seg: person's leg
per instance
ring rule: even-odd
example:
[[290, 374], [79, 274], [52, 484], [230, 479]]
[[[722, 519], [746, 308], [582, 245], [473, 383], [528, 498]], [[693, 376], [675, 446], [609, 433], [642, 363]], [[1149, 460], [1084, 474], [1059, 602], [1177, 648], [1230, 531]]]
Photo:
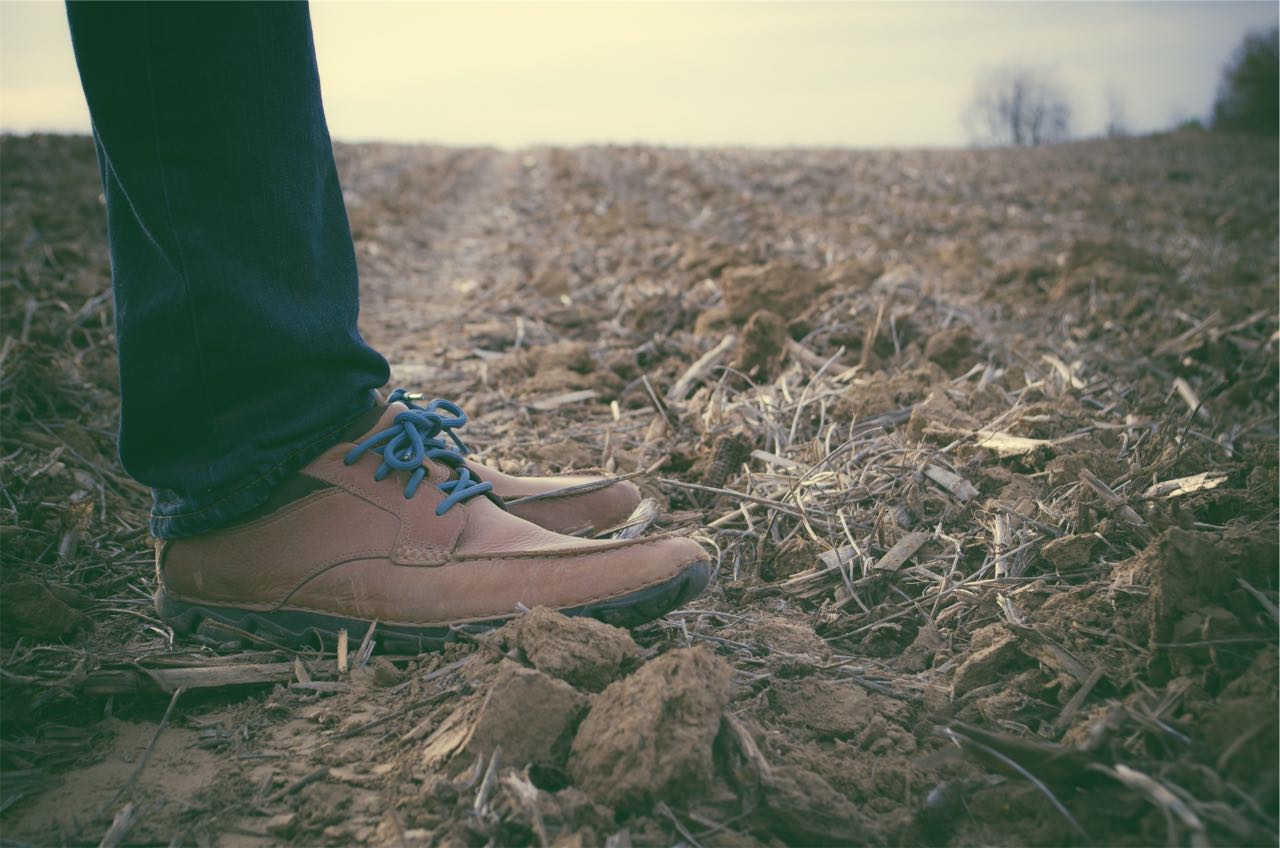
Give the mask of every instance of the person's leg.
[[358, 292], [355, 257], [323, 111], [307, 6], [294, 3], [162, 3], [68, 2], [67, 9], [75, 53], [93, 124], [107, 203], [122, 394], [120, 453], [126, 471], [155, 491], [152, 533], [166, 539], [214, 530], [263, 503], [282, 482], [334, 443], [345, 426], [375, 404], [374, 389], [388, 380], [387, 363], [357, 332]]
[[584, 541], [519, 518], [518, 510], [544, 525], [599, 530], [640, 498], [634, 486], [590, 478], [510, 478], [469, 462], [440, 437], [466, 422], [456, 406], [382, 404], [373, 390], [387, 380], [388, 366], [356, 333], [357, 287], [354, 255], [323, 115], [305, 5], [69, 3], [68, 12], [81, 76], [93, 120], [108, 206], [122, 389], [121, 455], [127, 471], [156, 492], [152, 531], [158, 536], [156, 608], [179, 630], [213, 619], [305, 640], [310, 633], [360, 632], [380, 621], [380, 638], [422, 648], [449, 639], [458, 625], [494, 624], [539, 604], [628, 625], [653, 618], [698, 593], [710, 579], [711, 561], [696, 542], [671, 536]]

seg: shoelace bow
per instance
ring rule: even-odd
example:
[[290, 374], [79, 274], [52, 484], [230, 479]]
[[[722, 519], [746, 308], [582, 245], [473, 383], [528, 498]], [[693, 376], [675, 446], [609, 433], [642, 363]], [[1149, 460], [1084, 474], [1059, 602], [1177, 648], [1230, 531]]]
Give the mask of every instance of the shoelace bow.
[[[355, 446], [343, 459], [347, 465], [354, 464], [366, 451], [375, 450], [381, 453], [383, 460], [374, 475], [375, 480], [382, 481], [394, 470], [411, 471], [404, 493], [406, 500], [413, 497], [427, 473], [424, 461], [430, 459], [445, 465], [458, 476], [436, 486], [447, 497], [436, 507], [436, 514], [441, 517], [456, 503], [492, 491], [493, 483], [479, 481], [464, 464], [463, 455], [469, 451], [452, 429], [466, 425], [467, 416], [459, 406], [447, 400], [435, 399], [422, 408], [413, 403], [405, 389], [397, 389], [388, 398], [389, 403], [400, 401], [410, 408], [397, 415], [392, 426], [369, 437]], [[441, 440], [440, 435], [448, 436], [456, 448]]]
[[[468, 417], [461, 407], [450, 401], [442, 399], [434, 399], [424, 407], [417, 406], [410, 392], [403, 388], [396, 388], [388, 398], [388, 404], [399, 402], [414, 410], [422, 410], [437, 415], [440, 420], [441, 432], [448, 436], [463, 456], [471, 452], [453, 430], [455, 428], [460, 428], [467, 423]], [[440, 415], [441, 409], [448, 415]]]

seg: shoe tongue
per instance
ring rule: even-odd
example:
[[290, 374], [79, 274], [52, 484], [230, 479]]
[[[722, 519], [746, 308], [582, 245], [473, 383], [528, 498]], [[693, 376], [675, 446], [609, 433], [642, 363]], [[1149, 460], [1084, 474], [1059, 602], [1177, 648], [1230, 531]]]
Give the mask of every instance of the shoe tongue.
[[370, 435], [393, 426], [395, 417], [409, 408], [402, 403], [397, 402], [390, 404], [380, 402], [350, 423], [342, 435], [342, 441], [357, 442]]

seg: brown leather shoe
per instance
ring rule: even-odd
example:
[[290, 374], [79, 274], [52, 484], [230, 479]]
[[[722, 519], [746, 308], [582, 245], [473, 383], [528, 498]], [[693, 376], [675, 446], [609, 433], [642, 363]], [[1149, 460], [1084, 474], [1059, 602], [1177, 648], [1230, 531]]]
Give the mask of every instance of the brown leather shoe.
[[711, 559], [695, 541], [668, 535], [628, 540], [587, 540], [554, 533], [507, 512], [494, 494], [494, 483], [479, 480], [462, 456], [444, 445], [440, 414], [392, 403], [366, 438], [334, 446], [302, 470], [292, 486], [301, 496], [236, 526], [201, 536], [159, 543], [157, 551], [158, 583], [156, 606], [161, 615], [181, 629], [192, 629], [207, 617], [280, 638], [301, 637], [312, 631], [361, 633], [376, 619], [383, 646], [430, 648], [449, 640], [452, 627], [493, 627], [527, 607], [544, 606], [628, 627], [658, 617], [700, 593], [711, 576]]
[[[466, 459], [467, 465], [475, 477], [493, 484], [492, 492], [514, 514], [556, 533], [595, 535], [624, 524], [642, 500], [640, 490], [631, 482], [595, 469], [578, 470], [561, 474], [519, 477], [510, 475], [471, 459]], [[434, 413], [441, 418], [442, 432], [464, 456], [469, 450], [454, 431], [467, 423], [467, 415], [456, 404], [438, 399], [421, 406], [414, 402], [418, 398], [403, 389], [395, 389], [387, 402]]]

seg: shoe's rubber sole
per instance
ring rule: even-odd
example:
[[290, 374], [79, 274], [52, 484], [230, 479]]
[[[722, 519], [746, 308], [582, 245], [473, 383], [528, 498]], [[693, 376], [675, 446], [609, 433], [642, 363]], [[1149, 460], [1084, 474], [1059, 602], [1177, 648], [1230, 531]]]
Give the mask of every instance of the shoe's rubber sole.
[[[162, 587], [155, 594], [155, 606], [160, 616], [181, 633], [194, 633], [206, 620], [225, 623], [276, 642], [298, 645], [315, 644], [317, 637], [335, 639], [340, 628], [359, 639], [369, 627], [372, 621], [298, 610], [258, 611], [211, 604], [194, 604], [171, 598]], [[695, 561], [664, 583], [612, 599], [559, 610], [563, 615], [591, 617], [619, 627], [632, 627], [658, 618], [698, 595], [710, 581], [712, 562]], [[503, 626], [511, 617], [452, 626], [420, 627], [379, 624], [374, 635], [383, 651], [404, 653], [438, 650], [463, 634], [477, 633]]]

